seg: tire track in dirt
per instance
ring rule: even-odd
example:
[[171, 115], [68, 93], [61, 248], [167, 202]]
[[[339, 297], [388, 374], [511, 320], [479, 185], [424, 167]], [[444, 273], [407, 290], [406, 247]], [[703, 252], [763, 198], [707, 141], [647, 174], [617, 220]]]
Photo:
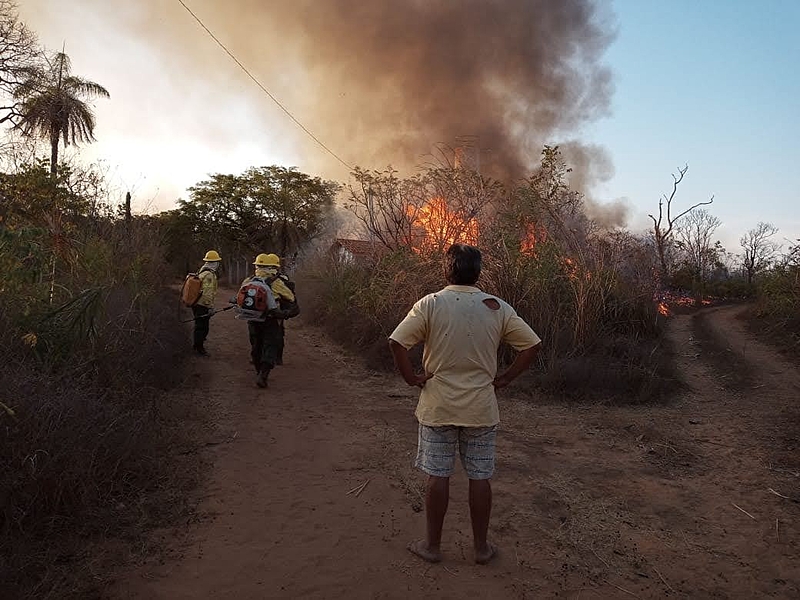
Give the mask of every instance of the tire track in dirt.
[[[422, 596], [508, 598], [647, 598], [796, 597], [800, 588], [800, 506], [766, 491], [768, 486], [785, 495], [795, 494], [797, 483], [790, 454], [775, 452], [791, 436], [786, 403], [797, 399], [795, 370], [750, 340], [734, 317], [737, 309], [725, 308], [708, 312], [715, 331], [723, 331], [731, 347], [759, 365], [771, 365], [753, 388], [732, 394], [703, 355], [706, 350], [694, 336], [691, 315], [671, 319], [670, 335], [690, 391], [676, 402], [663, 406], [580, 405], [527, 398], [517, 386], [501, 398], [501, 427], [491, 537], [502, 546], [498, 560], [487, 567], [472, 565], [466, 482], [460, 468], [454, 476], [443, 544], [445, 562], [428, 566], [405, 552], [405, 544], [425, 530], [421, 502], [423, 477], [411, 468], [416, 441], [415, 394], [395, 377], [367, 372], [312, 327], [292, 320], [287, 331], [286, 365], [275, 370], [268, 390], [257, 390], [248, 357], [245, 325], [220, 318], [213, 322], [204, 389], [218, 408], [218, 443], [204, 452], [212, 467], [201, 493], [201, 522], [163, 532], [166, 560], [155, 557], [120, 574], [115, 598], [405, 598]], [[361, 495], [346, 493], [369, 480]], [[732, 506], [732, 502], [751, 513], [755, 521]]]

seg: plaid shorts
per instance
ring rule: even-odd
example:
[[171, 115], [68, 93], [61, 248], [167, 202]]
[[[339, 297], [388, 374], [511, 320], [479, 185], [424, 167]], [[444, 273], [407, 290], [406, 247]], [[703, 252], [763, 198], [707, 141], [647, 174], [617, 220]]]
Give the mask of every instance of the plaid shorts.
[[420, 424], [418, 432], [418, 451], [414, 465], [429, 475], [440, 477], [450, 477], [454, 472], [457, 447], [465, 471], [469, 479], [480, 480], [490, 479], [494, 473], [495, 455], [496, 426], [484, 427], [439, 426], [433, 427]]

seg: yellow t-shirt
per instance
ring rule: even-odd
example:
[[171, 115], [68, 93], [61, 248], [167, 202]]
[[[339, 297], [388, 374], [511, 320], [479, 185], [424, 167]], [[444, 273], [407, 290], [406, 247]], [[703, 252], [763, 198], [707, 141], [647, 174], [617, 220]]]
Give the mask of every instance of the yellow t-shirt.
[[[497, 373], [497, 352], [501, 342], [505, 342], [520, 352], [541, 343], [541, 339], [507, 303], [472, 286], [449, 285], [442, 290], [424, 297], [415, 304], [405, 318], [395, 329], [389, 338], [408, 349], [424, 341], [423, 364], [426, 373], [433, 375], [421, 391], [416, 413], [419, 423], [430, 426], [451, 425], [473, 427], [493, 426], [499, 422], [499, 412], [493, 382]], [[483, 300], [491, 300], [496, 309], [489, 306]]]

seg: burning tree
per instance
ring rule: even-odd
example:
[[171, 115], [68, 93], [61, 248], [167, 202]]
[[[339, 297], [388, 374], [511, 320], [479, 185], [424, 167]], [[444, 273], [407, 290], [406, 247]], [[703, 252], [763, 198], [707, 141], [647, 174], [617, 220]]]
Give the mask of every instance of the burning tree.
[[424, 202], [421, 206], [409, 206], [409, 214], [411, 229], [410, 247], [416, 252], [425, 253], [444, 253], [453, 243], [464, 243], [474, 245], [478, 243], [479, 230], [477, 221], [471, 214], [451, 211], [446, 200], [440, 197], [436, 197]]
[[324, 309], [320, 313], [324, 322], [375, 358], [383, 349], [370, 344], [383, 340], [417, 299], [442, 287], [442, 274], [438, 253], [454, 241], [476, 243], [484, 255], [480, 288], [505, 300], [548, 341], [541, 357], [546, 387], [554, 391], [612, 389], [632, 399], [648, 398], [658, 391], [652, 383], [661, 377], [666, 354], [658, 351], [660, 323], [653, 300], [652, 248], [647, 241], [623, 232], [605, 232], [585, 214], [583, 196], [569, 186], [569, 170], [557, 147], [545, 147], [540, 164], [533, 174], [511, 189], [485, 179], [475, 171], [452, 166], [431, 168], [413, 178], [401, 178], [392, 168], [382, 172], [354, 171], [347, 204], [376, 245], [392, 250], [410, 249], [414, 252], [383, 252], [373, 264], [338, 264], [334, 270], [325, 265], [318, 273], [329, 291]]
[[347, 206], [361, 222], [369, 238], [389, 249], [409, 248], [418, 253], [435, 254], [442, 253], [452, 244], [457, 242], [477, 244], [480, 233], [480, 223], [490, 211], [490, 207], [501, 197], [502, 185], [484, 178], [472, 170], [450, 167], [433, 167], [419, 175], [405, 179], [399, 178], [396, 171], [390, 168], [382, 172], [357, 169], [352, 173], [357, 185], [350, 185]]
[[586, 237], [591, 233], [593, 223], [586, 217], [583, 207], [583, 195], [569, 187], [568, 177], [572, 169], [567, 166], [558, 146], [545, 146], [542, 152], [540, 167], [514, 192], [516, 197], [511, 218], [517, 221], [520, 231], [520, 250], [531, 253], [537, 245], [549, 240], [556, 244], [565, 256], [580, 257], [585, 246]]
[[[548, 350], [554, 356], [567, 352], [581, 352], [596, 342], [598, 333], [610, 322], [642, 321], [642, 316], [630, 314], [634, 307], [650, 305], [652, 294], [638, 279], [642, 272], [651, 277], [648, 270], [628, 260], [646, 254], [641, 241], [618, 233], [605, 235], [585, 213], [583, 196], [569, 186], [568, 176], [571, 171], [556, 146], [543, 149], [540, 167], [506, 198], [487, 231], [482, 232], [482, 244], [487, 251], [485, 277], [488, 288], [510, 302], [526, 318], [540, 328], [551, 341]], [[637, 297], [636, 302], [619, 302], [626, 294]]]

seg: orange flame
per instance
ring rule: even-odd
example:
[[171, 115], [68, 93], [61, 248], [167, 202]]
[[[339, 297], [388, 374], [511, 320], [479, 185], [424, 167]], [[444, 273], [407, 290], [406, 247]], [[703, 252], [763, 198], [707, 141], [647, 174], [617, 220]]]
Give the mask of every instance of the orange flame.
[[536, 249], [537, 244], [541, 243], [547, 239], [547, 232], [542, 228], [537, 228], [535, 224], [531, 223], [528, 223], [525, 228], [525, 235], [520, 244], [520, 252], [524, 254], [534, 254]]
[[417, 252], [445, 251], [453, 243], [463, 243], [476, 245], [478, 241], [478, 222], [473, 218], [468, 218], [455, 212], [450, 211], [446, 201], [441, 198], [434, 198], [419, 207], [408, 206], [407, 213], [411, 220], [412, 230], [411, 248]]
[[658, 312], [665, 317], [670, 316], [670, 312], [669, 308], [666, 303], [662, 301], [658, 303]]

